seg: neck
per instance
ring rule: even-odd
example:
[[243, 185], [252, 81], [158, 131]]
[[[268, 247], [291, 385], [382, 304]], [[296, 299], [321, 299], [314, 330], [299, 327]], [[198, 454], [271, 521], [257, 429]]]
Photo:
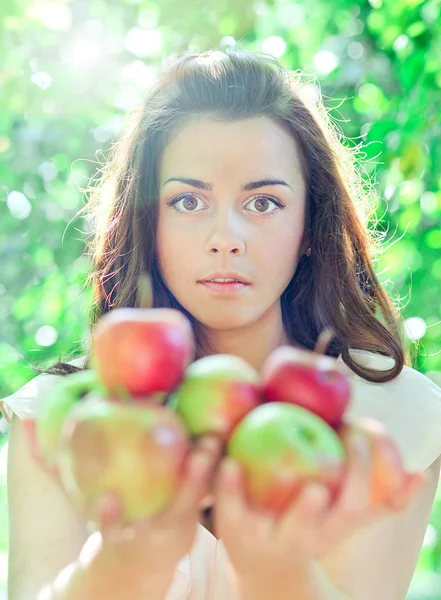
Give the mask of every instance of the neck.
[[230, 354], [238, 356], [243, 359], [260, 373], [267, 356], [280, 345], [292, 345], [300, 347], [288, 334], [283, 327], [281, 308], [277, 311], [269, 311], [257, 321], [243, 327], [229, 330], [216, 330], [204, 328], [210, 350], [207, 354]]

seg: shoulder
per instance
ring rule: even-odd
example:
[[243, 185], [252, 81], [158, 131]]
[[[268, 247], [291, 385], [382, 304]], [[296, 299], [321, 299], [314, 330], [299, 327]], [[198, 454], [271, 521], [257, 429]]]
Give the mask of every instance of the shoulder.
[[[21, 419], [26, 418], [34, 418], [36, 414], [39, 400], [54, 386], [61, 376], [44, 373], [36, 376], [29, 381], [15, 392], [7, 397], [0, 399], [0, 409], [9, 425], [10, 424], [14, 413]], [[78, 367], [82, 367], [87, 359], [87, 355], [83, 355], [68, 362], [70, 364]]]
[[[408, 366], [404, 365], [400, 374], [394, 380], [384, 383], [374, 383], [361, 378], [345, 365], [339, 356], [338, 363], [350, 380], [352, 389], [352, 400], [345, 416], [347, 422], [354, 422], [361, 417], [372, 417], [383, 423], [400, 450], [406, 468], [410, 471], [423, 471], [441, 455], [441, 388], [426, 375]], [[381, 370], [389, 370], [394, 363], [392, 358], [360, 350], [351, 350], [350, 354], [358, 364]]]

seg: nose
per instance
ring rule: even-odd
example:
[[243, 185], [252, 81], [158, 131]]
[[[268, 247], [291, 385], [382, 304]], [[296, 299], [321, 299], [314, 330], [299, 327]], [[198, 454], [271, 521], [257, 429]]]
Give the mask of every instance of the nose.
[[207, 240], [206, 245], [208, 252], [215, 254], [218, 253], [224, 253], [222, 254], [233, 253], [239, 255], [243, 254], [245, 250], [245, 243], [242, 235], [240, 235], [234, 226], [232, 216], [218, 220], [214, 229]]

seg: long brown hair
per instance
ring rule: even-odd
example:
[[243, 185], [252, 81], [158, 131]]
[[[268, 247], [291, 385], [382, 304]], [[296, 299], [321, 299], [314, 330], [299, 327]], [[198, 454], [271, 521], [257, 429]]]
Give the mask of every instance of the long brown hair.
[[[232, 121], [265, 116], [284, 126], [292, 135], [300, 150], [301, 165], [307, 191], [304, 233], [300, 249], [304, 252], [311, 246], [312, 256], [302, 256], [290, 282], [281, 298], [283, 320], [287, 333], [300, 345], [313, 350], [321, 331], [329, 326], [336, 335], [326, 350], [327, 355], [337, 357], [341, 354], [345, 364], [360, 377], [372, 382], [388, 382], [402, 372], [403, 364], [412, 366], [410, 352], [406, 349], [403, 321], [399, 308], [382, 287], [373, 267], [383, 251], [381, 233], [372, 228], [371, 221], [376, 211], [372, 182], [363, 178], [358, 162], [358, 148], [348, 146], [337, 126], [332, 122], [319, 94], [310, 94], [312, 87], [299, 72], [288, 71], [272, 56], [244, 51], [225, 51], [211, 50], [203, 53], [186, 53], [166, 68], [141, 107], [134, 111], [128, 127], [110, 150], [108, 159], [101, 170], [97, 185], [89, 186], [90, 199], [80, 212], [85, 211], [93, 233], [87, 243], [93, 267], [85, 286], [91, 283], [93, 297], [90, 315], [91, 334], [100, 316], [117, 307], [137, 307], [137, 281], [143, 270], [150, 274], [153, 287], [153, 307], [170, 307], [181, 311], [195, 324], [194, 319], [169, 291], [161, 275], [156, 254], [156, 237], [159, 163], [165, 147], [183, 126], [198, 113], [220, 121]], [[393, 357], [395, 364], [390, 370], [380, 371], [359, 365], [348, 352], [352, 348]], [[65, 375], [78, 369], [61, 361], [50, 368], [38, 371]], [[210, 352], [202, 331], [196, 335], [196, 359]], [[88, 356], [85, 368], [90, 364]]]

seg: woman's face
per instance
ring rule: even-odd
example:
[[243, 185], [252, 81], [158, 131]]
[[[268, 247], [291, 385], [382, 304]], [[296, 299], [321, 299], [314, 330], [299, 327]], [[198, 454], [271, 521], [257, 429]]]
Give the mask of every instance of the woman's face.
[[[252, 325], [274, 307], [280, 308], [280, 297], [294, 275], [297, 266], [304, 225], [305, 205], [305, 184], [303, 180], [295, 141], [285, 129], [266, 117], [233, 122], [217, 122], [201, 116], [185, 126], [165, 149], [160, 166], [159, 183], [159, 216], [157, 236], [157, 248], [161, 271], [165, 282], [180, 304], [202, 324], [212, 330], [225, 331]], [[199, 282], [218, 271], [236, 271], [251, 283], [238, 293], [226, 295], [217, 294]], [[284, 184], [268, 184], [246, 190], [245, 185], [264, 180], [276, 180]], [[208, 189], [201, 189], [202, 184], [167, 181], [171, 178], [198, 180], [207, 184]]]

